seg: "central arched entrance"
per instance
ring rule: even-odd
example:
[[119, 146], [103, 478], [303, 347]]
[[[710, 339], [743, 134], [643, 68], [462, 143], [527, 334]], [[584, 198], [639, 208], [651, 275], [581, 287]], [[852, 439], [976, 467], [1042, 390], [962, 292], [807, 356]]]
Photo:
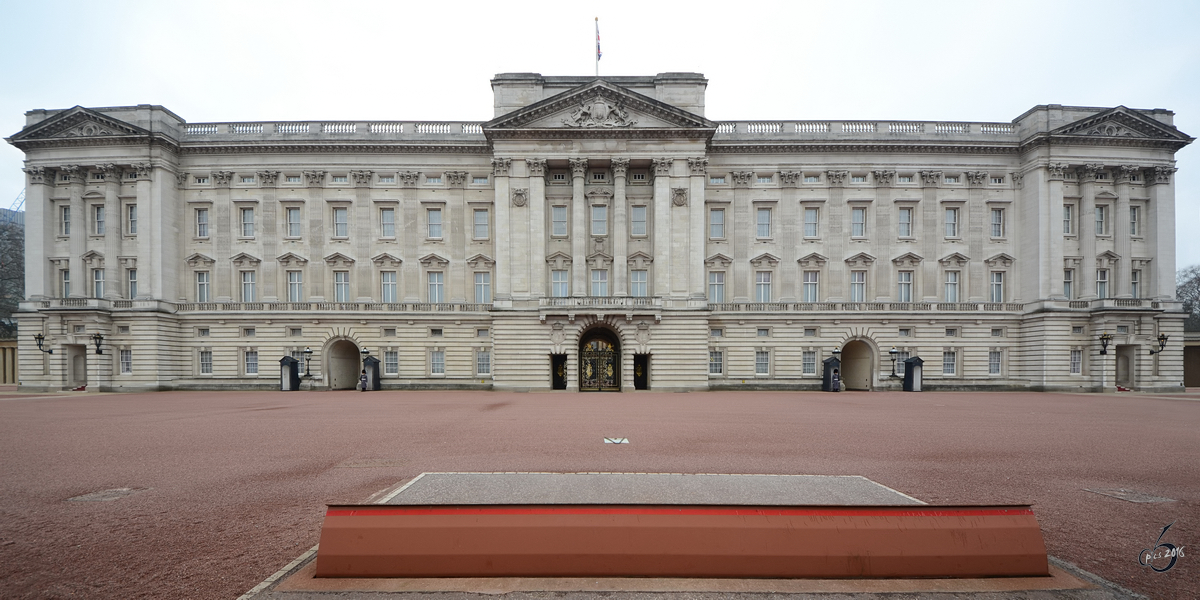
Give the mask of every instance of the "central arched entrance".
[[620, 391], [621, 376], [620, 372], [621, 362], [620, 344], [616, 335], [607, 329], [599, 328], [587, 332], [582, 338], [579, 349], [579, 391]]
[[841, 353], [842, 380], [844, 387], [848, 390], [871, 390], [873, 366], [872, 350], [869, 344], [860, 340], [855, 340], [847, 343]]
[[328, 361], [326, 372], [330, 389], [336, 390], [347, 389], [355, 389], [359, 380], [360, 368], [360, 358], [359, 349], [356, 344], [348, 340], [338, 340], [331, 344], [327, 353]]

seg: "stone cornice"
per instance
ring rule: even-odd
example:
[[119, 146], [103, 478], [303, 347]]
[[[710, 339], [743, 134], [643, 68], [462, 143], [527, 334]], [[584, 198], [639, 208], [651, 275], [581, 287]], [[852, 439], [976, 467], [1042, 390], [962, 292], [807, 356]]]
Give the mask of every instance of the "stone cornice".
[[336, 143], [304, 143], [300, 144], [263, 144], [185, 145], [180, 148], [180, 155], [195, 155], [295, 153], [397, 153], [402, 154], [435, 153], [484, 154], [492, 152], [486, 143], [472, 144], [361, 144]]
[[992, 145], [945, 145], [902, 143], [873, 143], [869, 142], [851, 143], [834, 143], [815, 141], [813, 142], [758, 143], [744, 142], [710, 144], [709, 151], [714, 154], [722, 154], [745, 153], [750, 154], [783, 153], [895, 153], [975, 154], [1005, 155], [1019, 153], [1016, 144]]

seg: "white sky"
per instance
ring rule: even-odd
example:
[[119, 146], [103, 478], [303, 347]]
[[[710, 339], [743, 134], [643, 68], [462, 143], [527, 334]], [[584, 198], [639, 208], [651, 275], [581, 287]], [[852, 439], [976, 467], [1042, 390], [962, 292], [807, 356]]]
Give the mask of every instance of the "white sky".
[[[1125, 2], [1101, 0], [976, 1], [704, 2], [367, 2], [120, 0], [93, 2], [0, 0], [0, 136], [19, 132], [28, 109], [161, 104], [190, 122], [276, 120], [489, 120], [492, 116], [491, 76], [503, 72], [537, 72], [547, 75], [592, 75], [594, 18], [599, 16], [603, 54], [601, 75], [648, 75], [668, 71], [696, 71], [708, 77], [707, 116], [712, 119], [863, 119], [1009, 121], [1037, 104], [1172, 109], [1180, 130], [1200, 137], [1200, 3], [1194, 0]], [[1200, 263], [1200, 143], [1179, 151], [1176, 182], [1178, 266]], [[0, 143], [0, 207], [7, 207], [24, 186], [21, 151]]]

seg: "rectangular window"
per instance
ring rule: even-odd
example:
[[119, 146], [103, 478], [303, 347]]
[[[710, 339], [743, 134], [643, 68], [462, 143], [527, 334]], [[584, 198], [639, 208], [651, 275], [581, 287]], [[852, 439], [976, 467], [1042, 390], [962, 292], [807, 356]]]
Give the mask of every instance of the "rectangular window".
[[246, 184], [253, 184], [255, 181], [255, 177], [253, 176], [241, 176], [241, 183]]
[[757, 217], [756, 218], [756, 238], [769, 238], [771, 235], [771, 208], [758, 208], [756, 212]]
[[568, 236], [567, 219], [568, 211], [566, 206], [552, 206], [552, 236]]
[[93, 298], [103, 298], [104, 294], [104, 269], [93, 269]]
[[819, 183], [820, 181], [820, 177], [818, 176], [805, 176], [804, 179], [804, 183]]
[[1000, 238], [1004, 237], [1004, 209], [991, 209], [991, 237], [996, 238]]
[[1106, 235], [1107, 233], [1106, 220], [1107, 206], [1095, 206], [1096, 223], [1096, 227], [1095, 231], [1096, 235]]
[[904, 238], [912, 237], [913, 233], [913, 209], [908, 207], [899, 208], [898, 217], [898, 236]]
[[1140, 235], [1139, 228], [1139, 207], [1131, 206], [1130, 209], [1130, 236], [1136, 237]]
[[718, 328], [710, 329], [710, 336], [717, 338], [723, 337], [723, 329]]
[[1003, 176], [999, 177], [991, 177], [990, 180], [991, 184], [996, 185], [1003, 184], [1005, 180]]
[[242, 208], [240, 211], [241, 237], [251, 238], [254, 237], [254, 208]]
[[725, 218], [724, 220], [725, 213], [724, 209], [710, 209], [709, 213], [710, 219], [710, 238], [717, 239], [723, 239], [725, 236]]
[[715, 185], [721, 185], [726, 183], [726, 179], [725, 176], [711, 176], [710, 179], [710, 184]]
[[632, 270], [630, 273], [630, 295], [633, 297], [646, 297], [648, 294], [647, 284], [648, 278], [648, 270]]
[[712, 303], [724, 303], [725, 272], [709, 272], [708, 301]]
[[300, 237], [302, 232], [301, 216], [300, 207], [287, 207], [286, 210], [287, 232], [287, 236], [295, 238]]
[[486, 185], [488, 182], [488, 177], [484, 176], [473, 176], [472, 181], [472, 185]]
[[94, 206], [93, 209], [94, 223], [95, 227], [94, 232], [95, 235], [104, 235], [105, 231], [105, 210], [104, 206]]
[[772, 183], [774, 177], [770, 176], [757, 176], [757, 183], [762, 184], [767, 184]]
[[851, 302], [866, 302], [866, 280], [867, 272], [864, 270], [855, 270], [850, 273], [851, 277], [850, 284], [850, 296]]
[[62, 297], [64, 298], [69, 297], [71, 292], [70, 287], [70, 270], [62, 270], [61, 282], [62, 292]]
[[1082, 350], [1071, 350], [1070, 357], [1070, 374], [1077, 375], [1082, 373]]
[[384, 373], [390, 375], [398, 375], [398, 351], [389, 350], [384, 352]]
[[443, 182], [442, 177], [438, 176], [426, 176], [426, 183], [430, 185], [441, 185]]
[[255, 285], [256, 273], [253, 271], [242, 271], [240, 276], [241, 278], [241, 302], [254, 302], [256, 295]]
[[955, 238], [959, 236], [959, 212], [957, 208], [945, 208], [945, 237], [950, 238]]
[[200, 374], [213, 374], [213, 367], [212, 352], [208, 350], [203, 350], [199, 352], [200, 362], [200, 366], [199, 368]]
[[1141, 275], [1141, 270], [1131, 270], [1131, 293], [1133, 298], [1142, 298], [1140, 285]]
[[631, 206], [631, 229], [630, 234], [633, 236], [643, 236], [647, 235], [647, 206]]
[[473, 238], [479, 240], [488, 239], [490, 231], [489, 220], [489, 211], [485, 209], [475, 209], [473, 212]]
[[427, 210], [428, 238], [440, 239], [442, 236], [442, 212], [440, 208], [432, 208]]
[[897, 176], [897, 183], [913, 183], [913, 176], [909, 175], [901, 175]]
[[646, 181], [646, 172], [633, 172], [631, 176], [633, 181]]
[[562, 172], [556, 172], [552, 174], [551, 178], [553, 182], [566, 182], [566, 174]]
[[606, 173], [602, 171], [593, 171], [592, 176], [594, 182], [602, 182], [606, 181]]
[[951, 184], [955, 184], [959, 183], [959, 176], [944, 176], [944, 183]]
[[196, 222], [196, 236], [199, 238], [205, 238], [209, 237], [209, 210], [205, 208], [200, 208], [195, 210]]
[[196, 302], [208, 302], [210, 297], [210, 275], [208, 271], [196, 272]]
[[1073, 298], [1073, 269], [1065, 269], [1063, 277], [1063, 284], [1064, 296], [1068, 299]]
[[1001, 351], [989, 351], [989, 375], [997, 375], [1001, 374]]
[[1004, 272], [992, 272], [990, 275], [990, 301], [993, 303], [1000, 303], [1004, 302], [1004, 286], [1003, 284]]
[[864, 237], [866, 234], [866, 209], [864, 208], [856, 207], [852, 209], [851, 231], [852, 237]]
[[1063, 234], [1068, 235], [1072, 234], [1073, 228], [1072, 222], [1073, 206], [1068, 204], [1063, 206]]
[[709, 355], [709, 375], [720, 375], [723, 371], [723, 353], [719, 350], [710, 350]]
[[568, 297], [569, 293], [569, 279], [567, 270], [553, 270], [551, 274], [552, 292], [552, 297]]
[[445, 375], [445, 352], [440, 350], [431, 351], [431, 374], [436, 375]]
[[301, 176], [297, 175], [286, 175], [285, 178], [285, 182], [291, 184], [297, 184], [301, 183]]
[[395, 208], [381, 208], [380, 211], [381, 233], [381, 237], [388, 238], [394, 238], [396, 234], [395, 231]]
[[852, 176], [851, 179], [851, 183], [866, 183], [866, 176]]
[[945, 328], [945, 337], [958, 337], [958, 328]]
[[770, 371], [769, 352], [765, 351], [756, 351], [755, 360], [755, 375], [769, 375]]
[[137, 231], [138, 217], [136, 204], [131, 204], [126, 206], [126, 231], [128, 235], [136, 235]]
[[478, 350], [476, 353], [476, 375], [491, 375], [491, 355], [489, 350]]
[[205, 185], [209, 183], [209, 177], [205, 176], [198, 176], [194, 178], [194, 183], [201, 185]]
[[802, 298], [803, 302], [819, 302], [819, 271], [804, 271], [802, 277], [803, 277]]
[[132, 374], [132, 355], [131, 350], [126, 349], [122, 349], [119, 356], [120, 370], [121, 374]]
[[444, 303], [444, 284], [442, 272], [430, 272], [427, 274], [428, 280], [428, 301], [431, 303]]
[[592, 206], [591, 215], [591, 233], [598, 236], [607, 235], [607, 206]]
[[302, 271], [294, 270], [292, 271], [287, 271], [288, 293], [288, 302], [304, 302], [303, 287], [303, 276]]
[[768, 271], [758, 271], [755, 275], [755, 301], [760, 303], [771, 302], [771, 277], [772, 273]]
[[804, 351], [802, 354], [802, 373], [805, 375], [814, 375], [816, 372], [816, 351]]
[[896, 376], [903, 376], [905, 369], [905, 361], [910, 357], [910, 353], [905, 351], [899, 351], [896, 353], [895, 370]]
[[757, 328], [756, 335], [758, 337], [770, 337], [770, 328]]
[[61, 210], [61, 234], [65, 236], [69, 236], [71, 231], [71, 221], [70, 219], [71, 215], [69, 206], [63, 206]]
[[138, 294], [137, 269], [127, 269], [127, 283], [128, 299], [135, 299]]
[[946, 303], [955, 303], [959, 302], [959, 290], [960, 272], [956, 271], [946, 271], [945, 276], [944, 295]]
[[334, 271], [334, 301], [342, 303], [349, 301], [350, 292], [349, 271]]
[[608, 296], [608, 270], [596, 269], [591, 271], [591, 295], [595, 297], [604, 297]]
[[804, 208], [804, 237], [814, 238], [819, 236], [819, 209], [814, 207], [815, 208]]
[[348, 209], [344, 207], [338, 207], [333, 209], [333, 233], [334, 237], [348, 237]]
[[1096, 290], [1097, 298], [1103, 299], [1108, 297], [1108, 277], [1109, 273], [1107, 269], [1098, 269], [1096, 273]]
[[248, 375], [256, 375], [258, 372], [258, 351], [246, 351], [244, 355], [244, 361], [245, 373]]
[[913, 271], [899, 271], [897, 274], [898, 279], [897, 301], [904, 303], [912, 302], [912, 293]]
[[943, 375], [956, 375], [956, 351], [943, 351]]
[[381, 302], [386, 303], [393, 303], [397, 302], [397, 273], [394, 271], [385, 271], [380, 273], [381, 289]]
[[899, 328], [898, 333], [899, 337], [912, 337], [912, 328]]
[[475, 303], [480, 304], [486, 304], [492, 302], [491, 295], [490, 272], [478, 272], [474, 274]]

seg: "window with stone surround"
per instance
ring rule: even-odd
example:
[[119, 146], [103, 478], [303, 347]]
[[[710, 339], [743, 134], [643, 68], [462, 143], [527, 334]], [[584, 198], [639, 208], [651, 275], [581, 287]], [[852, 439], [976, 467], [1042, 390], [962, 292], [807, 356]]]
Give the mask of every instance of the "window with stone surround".
[[433, 239], [441, 239], [443, 235], [442, 228], [442, 212], [441, 208], [428, 208], [426, 211], [428, 231], [427, 237]]
[[432, 271], [427, 273], [428, 289], [428, 302], [433, 303], [441, 303], [445, 302], [444, 289], [444, 276], [443, 272], [437, 271]]
[[866, 227], [867, 213], [866, 207], [851, 207], [851, 236], [858, 238], [866, 237], [867, 233]]
[[137, 235], [138, 229], [138, 208], [137, 204], [128, 204], [125, 206], [126, 212], [125, 231], [126, 235], [134, 236]]
[[207, 271], [199, 271], [195, 273], [196, 283], [196, 302], [210, 302], [210, 273]]
[[241, 293], [241, 302], [256, 302], [256, 271], [240, 271]]
[[990, 302], [995, 303], [1000, 303], [1004, 302], [1004, 273], [999, 271], [990, 272], [989, 290]]
[[478, 240], [484, 240], [489, 239], [490, 235], [489, 210], [485, 209], [473, 209], [473, 239]]
[[1138, 206], [1130, 206], [1130, 237], [1140, 237], [1141, 233], [1139, 228], [1140, 220], [1140, 211]]
[[558, 297], [563, 298], [568, 297], [570, 293], [569, 286], [569, 270], [551, 270], [551, 284], [552, 288], [551, 293], [552, 297]]
[[106, 230], [105, 217], [105, 207], [102, 205], [92, 205], [93, 227], [94, 225], [93, 234], [96, 235], [104, 235]]
[[350, 302], [350, 275], [349, 271], [334, 271], [334, 301], [341, 303]]
[[381, 288], [381, 302], [386, 303], [393, 303], [397, 302], [397, 273], [394, 271], [382, 271], [380, 274]]
[[957, 238], [960, 236], [959, 227], [959, 209], [956, 207], [948, 207], [944, 209], [945, 238]]
[[854, 270], [850, 272], [850, 302], [865, 302], [867, 293], [867, 270]]
[[591, 235], [596, 236], [605, 236], [608, 234], [607, 229], [608, 219], [607, 206], [603, 205], [593, 205], [591, 208]]
[[71, 213], [70, 206], [65, 205], [61, 207], [60, 214], [60, 235], [65, 236], [69, 236], [71, 232]]
[[240, 228], [239, 232], [241, 238], [253, 238], [255, 235], [254, 221], [255, 213], [254, 209], [250, 207], [242, 207], [239, 212], [240, 216]]
[[299, 238], [302, 233], [301, 211], [299, 207], [285, 207], [285, 213], [287, 224], [287, 237], [292, 238]]
[[1073, 235], [1073, 219], [1074, 205], [1070, 204], [1064, 204], [1063, 211], [1063, 221], [1062, 231], [1064, 235]]
[[445, 351], [440, 349], [431, 351], [430, 356], [430, 375], [445, 375]]
[[196, 227], [195, 232], [197, 238], [209, 238], [209, 208], [198, 208], [194, 210], [195, 216], [195, 221]]
[[898, 237], [903, 238], [913, 238], [913, 219], [914, 209], [911, 207], [900, 207], [898, 210]]
[[725, 272], [721, 271], [711, 271], [708, 276], [708, 301], [711, 303], [721, 303], [725, 302]]
[[1098, 269], [1096, 272], [1096, 295], [1098, 299], [1103, 299], [1108, 298], [1108, 293], [1109, 269]]
[[630, 270], [630, 295], [633, 297], [646, 297], [648, 294], [648, 270]]
[[709, 354], [709, 375], [721, 375], [723, 372], [723, 352], [720, 350], [710, 349]]
[[380, 209], [381, 237], [386, 238], [396, 238], [395, 219], [395, 207], [385, 207]]
[[756, 376], [768, 376], [770, 373], [770, 355], [769, 351], [764, 351], [760, 350], [755, 352], [755, 372]]
[[487, 349], [477, 349], [475, 356], [475, 372], [477, 376], [487, 376], [491, 375], [491, 352]]
[[772, 271], [757, 271], [755, 274], [755, 302], [762, 303], [772, 302], [772, 291], [771, 289]]
[[944, 292], [944, 302], [949, 303], [955, 303], [959, 302], [959, 297], [960, 271], [945, 271]]
[[769, 239], [771, 236], [771, 217], [772, 209], [767, 207], [758, 207], [756, 210], [756, 237], [759, 239]]
[[819, 290], [819, 271], [811, 270], [805, 270], [802, 275], [802, 301], [811, 303], [820, 301]]
[[475, 304], [486, 304], [491, 303], [492, 299], [491, 290], [491, 281], [490, 272], [475, 272], [474, 277]]
[[819, 237], [819, 208], [815, 207], [804, 207], [804, 238], [815, 238]]
[[608, 270], [604, 269], [593, 269], [591, 272], [591, 296], [596, 297], [608, 297]]
[[248, 350], [244, 352], [244, 373], [247, 375], [258, 375], [258, 359], [259, 358], [257, 350]]
[[1004, 208], [992, 208], [990, 211], [991, 216], [990, 229], [991, 238], [1001, 238], [1005, 237]]
[[566, 206], [558, 205], [551, 206], [551, 235], [555, 237], [565, 237], [569, 235], [568, 222], [568, 211]]
[[1107, 217], [1108, 211], [1108, 205], [1097, 205], [1095, 208], [1095, 234], [1101, 236], [1108, 235]]
[[710, 239], [725, 239], [725, 210], [722, 208], [714, 208], [709, 210], [709, 217], [710, 231], [709, 235]]
[[904, 303], [909, 303], [913, 301], [913, 276], [914, 272], [910, 270], [897, 271], [897, 302]]
[[648, 228], [647, 227], [647, 206], [643, 205], [634, 205], [630, 207], [631, 222], [630, 235], [634, 237], [643, 237], [647, 235]]
[[348, 207], [335, 207], [332, 209], [333, 225], [333, 238], [349, 238]]

